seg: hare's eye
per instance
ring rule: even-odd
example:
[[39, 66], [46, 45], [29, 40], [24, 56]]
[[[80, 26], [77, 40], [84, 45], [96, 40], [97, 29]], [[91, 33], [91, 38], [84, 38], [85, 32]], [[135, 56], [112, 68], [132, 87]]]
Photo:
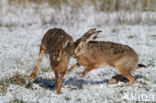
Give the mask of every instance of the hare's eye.
[[76, 50], [77, 53], [80, 52], [81, 49], [78, 47]]
[[79, 51], [82, 49], [78, 48], [78, 52]]

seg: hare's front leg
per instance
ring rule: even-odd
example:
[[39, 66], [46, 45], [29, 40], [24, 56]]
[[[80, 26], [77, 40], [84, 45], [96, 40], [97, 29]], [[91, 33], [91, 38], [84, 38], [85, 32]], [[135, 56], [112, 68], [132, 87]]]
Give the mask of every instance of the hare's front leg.
[[41, 50], [39, 54], [39, 58], [37, 66], [35, 68], [33, 73], [31, 73], [30, 78], [30, 82], [32, 82], [36, 77], [38, 73], [40, 68], [40, 64], [44, 55], [45, 55], [45, 51], [43, 50]]
[[77, 62], [77, 64], [74, 64], [68, 71], [67, 69], [67, 74], [69, 74], [75, 69], [79, 67], [80, 66]]
[[56, 92], [57, 94], [61, 94], [61, 90], [63, 78], [65, 74], [65, 72], [61, 73], [58, 73], [57, 76], [59, 74], [59, 77], [56, 77]]
[[91, 64], [93, 65], [88, 65], [86, 69], [82, 72], [82, 76], [84, 76], [89, 72], [94, 69], [97, 69], [99, 66], [99, 64]]

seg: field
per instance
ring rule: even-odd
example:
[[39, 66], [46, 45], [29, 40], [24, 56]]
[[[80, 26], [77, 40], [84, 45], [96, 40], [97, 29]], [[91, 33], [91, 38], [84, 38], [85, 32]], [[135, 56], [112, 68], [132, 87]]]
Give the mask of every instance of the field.
[[[58, 8], [53, 5], [49, 5], [45, 3], [38, 4], [31, 1], [28, 6], [21, 3], [15, 3], [11, 4], [6, 0], [1, 0], [0, 3], [0, 103], [87, 103], [132, 102], [148, 102], [146, 101], [156, 102], [156, 32], [156, 7], [150, 8], [146, 5], [147, 10], [142, 10], [138, 9], [134, 10], [128, 9], [128, 11], [122, 10], [119, 7], [117, 11], [111, 11], [112, 9], [107, 11], [103, 8], [97, 9], [94, 4], [84, 3], [84, 5], [73, 7], [73, 5], [69, 3], [61, 4], [61, 8]], [[33, 71], [37, 63], [40, 43], [43, 36], [46, 31], [51, 28], [56, 28], [54, 27], [62, 28], [76, 40], [88, 30], [94, 27], [102, 31], [97, 40], [110, 41], [128, 45], [136, 51], [139, 57], [139, 63], [145, 64], [147, 67], [131, 73], [137, 78], [137, 83], [132, 86], [128, 86], [128, 83], [120, 82], [116, 84], [109, 84], [108, 81], [110, 78], [118, 73], [113, 67], [100, 67], [99, 69], [89, 72], [84, 78], [80, 77], [80, 73], [86, 68], [82, 66], [69, 75], [65, 75], [61, 95], [57, 95], [55, 91], [55, 77], [53, 72], [50, 67], [48, 56], [44, 58], [41, 64], [41, 68], [35, 83], [34, 83], [32, 88], [27, 88], [26, 85], [28, 81], [30, 73]], [[73, 58], [71, 58], [68, 68], [69, 68], [77, 61]]]

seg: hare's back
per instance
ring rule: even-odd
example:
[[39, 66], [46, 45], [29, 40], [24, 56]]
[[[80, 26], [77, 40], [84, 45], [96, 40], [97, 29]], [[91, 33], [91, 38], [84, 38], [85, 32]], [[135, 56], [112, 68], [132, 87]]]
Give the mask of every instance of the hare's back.
[[87, 49], [96, 55], [101, 57], [104, 56], [106, 58], [113, 59], [117, 58], [120, 58], [124, 56], [137, 56], [136, 52], [130, 47], [128, 45], [124, 45], [119, 43], [108, 42], [102, 41], [91, 41], [90, 43], [89, 41], [88, 47]]
[[45, 45], [47, 49], [47, 53], [49, 54], [51, 60], [55, 61], [58, 57], [59, 59], [59, 56], [63, 56], [61, 55], [67, 53], [67, 49], [68, 51], [67, 46], [68, 48], [69, 44], [73, 43], [73, 38], [63, 30], [62, 29], [54, 28], [55, 29], [51, 29], [47, 31], [42, 40], [42, 44], [43, 44]]

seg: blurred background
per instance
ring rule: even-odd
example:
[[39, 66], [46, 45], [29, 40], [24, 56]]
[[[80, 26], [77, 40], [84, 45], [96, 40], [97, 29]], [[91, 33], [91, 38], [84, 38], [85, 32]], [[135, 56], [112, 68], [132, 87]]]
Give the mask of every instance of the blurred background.
[[72, 27], [90, 26], [99, 27], [103, 25], [116, 25], [120, 24], [133, 25], [139, 24], [146, 25], [155, 25], [156, 23], [156, 0], [1, 0], [0, 3], [0, 27], [9, 27], [7, 28], [34, 26], [43, 26], [45, 27], [50, 26], [61, 27], [65, 26]]

